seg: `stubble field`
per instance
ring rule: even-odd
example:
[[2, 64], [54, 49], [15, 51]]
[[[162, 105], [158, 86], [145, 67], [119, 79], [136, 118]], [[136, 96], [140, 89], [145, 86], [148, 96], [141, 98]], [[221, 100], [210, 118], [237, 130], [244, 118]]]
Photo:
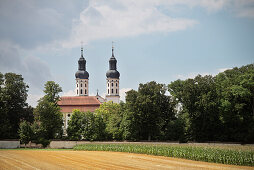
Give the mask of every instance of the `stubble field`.
[[0, 169], [254, 169], [253, 167], [241, 166], [228, 165], [194, 161], [182, 159], [166, 157], [149, 155], [118, 152], [89, 151], [58, 150], [0, 150]]

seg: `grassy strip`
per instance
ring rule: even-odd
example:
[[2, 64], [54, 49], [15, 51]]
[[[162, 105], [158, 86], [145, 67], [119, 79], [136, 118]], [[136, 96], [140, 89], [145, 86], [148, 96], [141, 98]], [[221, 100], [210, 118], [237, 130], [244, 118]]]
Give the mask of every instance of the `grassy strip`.
[[184, 146], [160, 145], [138, 144], [85, 144], [81, 145], [75, 145], [74, 150], [98, 151], [109, 151], [124, 152], [135, 153], [155, 155], [170, 157], [183, 158], [192, 160], [209, 162], [227, 164], [246, 166], [254, 166], [254, 151], [238, 150], [225, 149], [217, 148], [206, 147]]

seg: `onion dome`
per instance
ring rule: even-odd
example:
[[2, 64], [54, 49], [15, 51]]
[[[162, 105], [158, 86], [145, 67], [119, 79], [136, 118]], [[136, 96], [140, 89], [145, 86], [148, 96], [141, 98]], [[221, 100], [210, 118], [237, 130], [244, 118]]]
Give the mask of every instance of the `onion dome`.
[[106, 76], [108, 78], [114, 78], [119, 79], [120, 75], [120, 74], [117, 70], [116, 63], [117, 65], [117, 61], [115, 57], [114, 56], [114, 49], [112, 46], [112, 56], [109, 61], [109, 70], [107, 71]]
[[84, 57], [83, 56], [83, 48], [81, 48], [81, 56], [79, 60], [78, 61], [78, 67], [79, 65], [78, 70], [75, 74], [75, 77], [81, 79], [87, 79], [89, 78], [89, 74], [86, 70], [86, 61]]

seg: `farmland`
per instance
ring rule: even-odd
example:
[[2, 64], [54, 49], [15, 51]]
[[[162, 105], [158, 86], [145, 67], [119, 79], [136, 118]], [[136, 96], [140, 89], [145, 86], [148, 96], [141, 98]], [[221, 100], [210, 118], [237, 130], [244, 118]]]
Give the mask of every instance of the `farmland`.
[[237, 165], [246, 166], [254, 166], [254, 153], [253, 146], [218, 145], [213, 146], [203, 145], [167, 145], [163, 144], [159, 145], [149, 144], [98, 144], [94, 144], [78, 145], [74, 147], [74, 150], [98, 151], [109, 151], [124, 152], [144, 154], [163, 156], [188, 159], [197, 161], [212, 162], [217, 163]]
[[0, 150], [0, 169], [181, 169], [222, 169], [229, 170], [236, 169], [234, 170], [245, 169], [253, 169], [253, 167], [243, 166], [228, 165], [212, 163], [196, 161], [168, 157], [129, 153], [117, 152], [88, 151], [59, 150], [44, 149], [46, 150], [38, 149], [17, 149], [15, 150]]

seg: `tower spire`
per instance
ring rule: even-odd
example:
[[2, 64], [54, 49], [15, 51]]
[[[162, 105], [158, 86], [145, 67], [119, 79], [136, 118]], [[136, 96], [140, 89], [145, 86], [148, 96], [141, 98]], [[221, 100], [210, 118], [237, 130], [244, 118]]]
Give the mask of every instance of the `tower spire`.
[[83, 57], [83, 41], [81, 41], [81, 57]]
[[112, 40], [112, 57], [114, 57], [114, 42]]

